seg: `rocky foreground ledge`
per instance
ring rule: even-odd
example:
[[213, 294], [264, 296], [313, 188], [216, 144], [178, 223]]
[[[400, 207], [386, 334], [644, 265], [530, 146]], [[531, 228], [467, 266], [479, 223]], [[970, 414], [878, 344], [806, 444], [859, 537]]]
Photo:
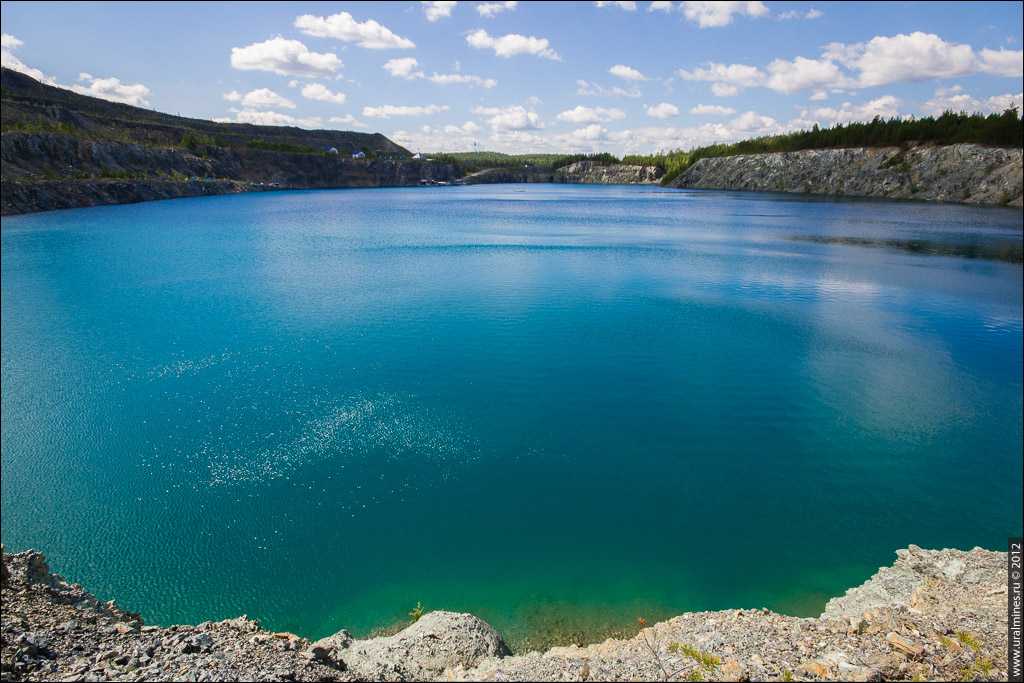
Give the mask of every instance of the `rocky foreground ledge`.
[[195, 681], [412, 680], [1007, 680], [1006, 553], [981, 550], [923, 550], [913, 545], [865, 583], [830, 601], [820, 618], [793, 618], [762, 610], [734, 610], [685, 614], [642, 630], [636, 637], [586, 646], [571, 646], [513, 656], [496, 630], [472, 615], [432, 611], [395, 635], [356, 641], [345, 630], [314, 643], [292, 634], [268, 632], [246, 617], [191, 626], [145, 627], [139, 615], [121, 610], [114, 602], [100, 602], [81, 587], [51, 573], [42, 554], [32, 551], [3, 556], [0, 670], [3, 680], [190, 680]]

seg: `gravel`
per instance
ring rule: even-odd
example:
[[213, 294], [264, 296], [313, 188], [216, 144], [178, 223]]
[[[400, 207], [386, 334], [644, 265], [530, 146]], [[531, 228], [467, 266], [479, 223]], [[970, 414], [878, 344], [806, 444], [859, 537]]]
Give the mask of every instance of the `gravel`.
[[246, 617], [189, 626], [145, 626], [139, 615], [121, 610], [114, 602], [101, 602], [80, 587], [50, 572], [43, 554], [33, 551], [3, 556], [0, 680], [223, 681], [490, 680], [1006, 680], [1006, 554], [983, 550], [924, 550], [912, 545], [865, 583], [832, 600], [819, 618], [796, 618], [758, 609], [687, 613], [644, 629], [633, 638], [512, 655], [499, 634], [476, 616], [433, 611], [393, 636], [355, 640], [345, 630], [313, 643], [294, 634], [268, 632]]

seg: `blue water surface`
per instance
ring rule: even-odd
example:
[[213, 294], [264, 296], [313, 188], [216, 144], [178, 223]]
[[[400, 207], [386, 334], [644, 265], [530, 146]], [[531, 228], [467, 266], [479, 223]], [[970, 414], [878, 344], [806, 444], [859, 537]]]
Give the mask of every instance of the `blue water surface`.
[[1021, 210], [615, 186], [500, 185], [467, 187], [285, 192], [176, 200], [4, 218], [2, 232], [2, 540], [9, 550], [39, 547], [61, 573], [161, 625], [250, 614], [271, 628], [317, 638], [344, 627], [358, 634], [396, 621], [414, 606], [473, 611], [513, 637], [553, 628], [586, 633], [687, 610], [765, 606], [793, 614], [816, 614], [827, 599], [862, 581], [904, 546], [1001, 548], [1022, 526], [1022, 271], [1021, 264], [793, 239], [835, 236], [1020, 246]]

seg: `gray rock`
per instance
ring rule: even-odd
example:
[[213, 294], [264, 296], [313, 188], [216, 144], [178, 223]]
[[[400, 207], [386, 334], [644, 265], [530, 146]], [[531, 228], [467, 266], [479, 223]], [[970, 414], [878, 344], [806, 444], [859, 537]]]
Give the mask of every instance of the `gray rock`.
[[658, 182], [662, 174], [661, 170], [655, 166], [650, 166], [619, 164], [601, 165], [589, 160], [582, 160], [554, 170], [553, 182], [562, 183], [601, 184], [652, 184]]
[[[821, 618], [794, 618], [761, 609], [687, 613], [643, 629], [636, 637], [511, 656], [500, 636], [484, 622], [468, 614], [432, 612], [393, 636], [357, 641], [345, 630], [311, 644], [296, 635], [263, 631], [255, 621], [240, 618], [191, 626], [134, 628], [137, 618], [111, 603], [99, 603], [82, 588], [51, 573], [41, 574], [46, 559], [31, 551], [1, 558], [10, 575], [4, 586], [0, 649], [2, 680], [255, 680], [666, 680], [777, 680], [789, 676], [844, 680], [956, 680], [970, 673], [975, 679], [1004, 680], [1007, 641], [1006, 602], [1006, 553], [981, 550], [923, 550], [912, 545], [864, 584], [831, 601]], [[95, 625], [68, 630], [68, 621]]]
[[448, 669], [456, 667], [472, 667], [489, 657], [500, 657], [510, 653], [500, 635], [485, 622], [472, 615], [442, 611], [435, 611], [424, 615], [413, 624], [395, 635], [362, 641], [352, 641], [341, 653], [348, 671], [359, 677], [370, 680], [401, 681], [435, 679]]
[[688, 188], [742, 190], [871, 197], [1022, 206], [1022, 150], [967, 144], [943, 146], [916, 146], [905, 150], [897, 147], [806, 150], [796, 152], [740, 155], [700, 159], [671, 183], [673, 187]]

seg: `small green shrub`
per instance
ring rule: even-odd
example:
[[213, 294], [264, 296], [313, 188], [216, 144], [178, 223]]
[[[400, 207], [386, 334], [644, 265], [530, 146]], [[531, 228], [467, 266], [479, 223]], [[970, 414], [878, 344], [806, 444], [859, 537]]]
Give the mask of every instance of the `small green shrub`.
[[971, 649], [972, 651], [977, 652], [981, 650], [981, 644], [971, 633], [964, 631], [958, 631], [956, 634], [957, 639], [964, 645]]
[[680, 653], [692, 659], [705, 669], [712, 670], [721, 664], [721, 659], [709, 653], [704, 652], [688, 644], [672, 643], [668, 647], [669, 652]]
[[970, 666], [966, 667], [961, 671], [960, 681], [972, 681], [978, 678], [989, 678], [995, 667], [991, 659], [987, 658], [981, 658], [972, 663]]

